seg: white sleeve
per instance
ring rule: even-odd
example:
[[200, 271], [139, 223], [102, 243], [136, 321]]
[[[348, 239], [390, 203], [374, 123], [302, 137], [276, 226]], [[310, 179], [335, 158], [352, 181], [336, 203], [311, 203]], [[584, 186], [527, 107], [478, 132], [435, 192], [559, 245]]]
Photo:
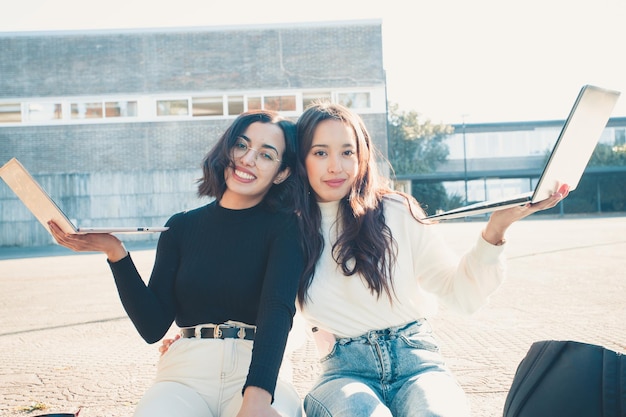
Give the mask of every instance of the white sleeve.
[[470, 314], [476, 311], [488, 302], [488, 298], [501, 284], [504, 280], [506, 275], [506, 261], [503, 255], [503, 246], [494, 246], [487, 242], [480, 236], [473, 247], [459, 259], [444, 241], [438, 232], [436, 225], [420, 225], [423, 230], [418, 245], [412, 245], [413, 249], [414, 268], [418, 282], [425, 290], [438, 296], [441, 302], [452, 309], [465, 314]]

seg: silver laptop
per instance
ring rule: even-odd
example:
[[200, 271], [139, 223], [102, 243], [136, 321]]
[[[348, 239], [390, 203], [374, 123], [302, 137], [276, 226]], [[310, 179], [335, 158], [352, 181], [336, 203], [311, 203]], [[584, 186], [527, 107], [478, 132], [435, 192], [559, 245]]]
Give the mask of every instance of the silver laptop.
[[168, 229], [168, 227], [81, 227], [75, 226], [41, 186], [36, 181], [17, 159], [13, 158], [0, 168], [0, 176], [15, 193], [24, 204], [44, 227], [49, 232], [48, 221], [52, 220], [66, 233], [82, 234], [87, 233], [133, 233], [162, 232]]
[[529, 202], [534, 203], [547, 199], [555, 192], [561, 184], [568, 184], [571, 192], [576, 188], [618, 99], [620, 92], [589, 85], [585, 85], [581, 89], [566, 121], [561, 131], [547, 163], [534, 190], [530, 192], [521, 194], [507, 198], [482, 202], [425, 217], [428, 219], [439, 220], [458, 218], [476, 215], [525, 204]]

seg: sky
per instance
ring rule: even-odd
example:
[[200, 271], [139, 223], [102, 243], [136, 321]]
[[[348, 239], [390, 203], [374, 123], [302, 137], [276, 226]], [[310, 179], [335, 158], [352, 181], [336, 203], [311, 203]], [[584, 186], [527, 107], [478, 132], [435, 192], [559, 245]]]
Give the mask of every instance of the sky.
[[623, 92], [612, 117], [626, 117], [626, 21], [626, 0], [620, 0], [376, 0], [316, 0], [305, 2], [294, 0], [174, 0], [109, 0], [94, 2], [82, 0], [13, 0], [0, 15], [0, 32], [155, 28], [281, 24], [332, 21], [381, 20], [383, 40], [383, 64], [386, 72], [388, 101], [399, 105], [401, 110], [418, 112], [423, 119], [439, 123], [474, 123], [565, 119], [581, 87], [588, 83]]

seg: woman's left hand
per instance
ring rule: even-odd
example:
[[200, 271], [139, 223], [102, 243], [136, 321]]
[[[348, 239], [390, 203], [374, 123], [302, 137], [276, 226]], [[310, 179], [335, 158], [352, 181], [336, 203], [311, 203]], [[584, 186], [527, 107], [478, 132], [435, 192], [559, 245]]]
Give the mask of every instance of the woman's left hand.
[[173, 338], [167, 338], [162, 340], [162, 344], [159, 348], [160, 356], [162, 356], [168, 351], [170, 346], [177, 340], [180, 338], [180, 334], [176, 334]]
[[540, 211], [549, 209], [554, 207], [569, 194], [569, 186], [563, 183], [553, 195], [546, 199], [536, 203], [529, 203], [524, 205], [496, 211], [492, 213], [483, 233], [483, 238], [488, 242], [494, 244], [501, 242], [504, 238], [504, 234], [510, 225], [517, 221], [522, 219], [532, 214]]

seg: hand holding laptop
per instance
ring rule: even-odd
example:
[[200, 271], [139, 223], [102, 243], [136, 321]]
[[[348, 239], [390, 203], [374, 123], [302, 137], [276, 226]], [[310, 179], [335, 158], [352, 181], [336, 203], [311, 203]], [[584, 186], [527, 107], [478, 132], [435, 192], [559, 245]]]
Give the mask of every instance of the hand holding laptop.
[[535, 203], [549, 198], [557, 189], [559, 184], [568, 184], [570, 191], [575, 190], [582, 176], [595, 147], [610, 117], [612, 111], [620, 95], [620, 92], [585, 84], [581, 89], [555, 143], [547, 163], [533, 191], [500, 199], [489, 200], [430, 215], [427, 219], [438, 220], [443, 220], [471, 216], [496, 211], [515, 206], [525, 206], [528, 202]]
[[506, 231], [513, 223], [539, 211], [546, 210], [554, 207], [569, 194], [569, 187], [566, 183], [559, 187], [557, 192], [556, 192], [546, 199], [535, 203], [529, 202], [522, 206], [516, 206], [505, 209], [494, 211], [491, 215], [487, 224], [482, 234], [483, 238], [488, 242], [494, 245], [500, 245], [504, 243], [504, 236]]
[[87, 233], [83, 234], [69, 233], [65, 233], [54, 221], [49, 221], [48, 225], [50, 232], [58, 244], [66, 247], [76, 252], [101, 252], [106, 254], [109, 262], [116, 262], [126, 257], [128, 253], [122, 242], [118, 238], [111, 234], [105, 233]]

